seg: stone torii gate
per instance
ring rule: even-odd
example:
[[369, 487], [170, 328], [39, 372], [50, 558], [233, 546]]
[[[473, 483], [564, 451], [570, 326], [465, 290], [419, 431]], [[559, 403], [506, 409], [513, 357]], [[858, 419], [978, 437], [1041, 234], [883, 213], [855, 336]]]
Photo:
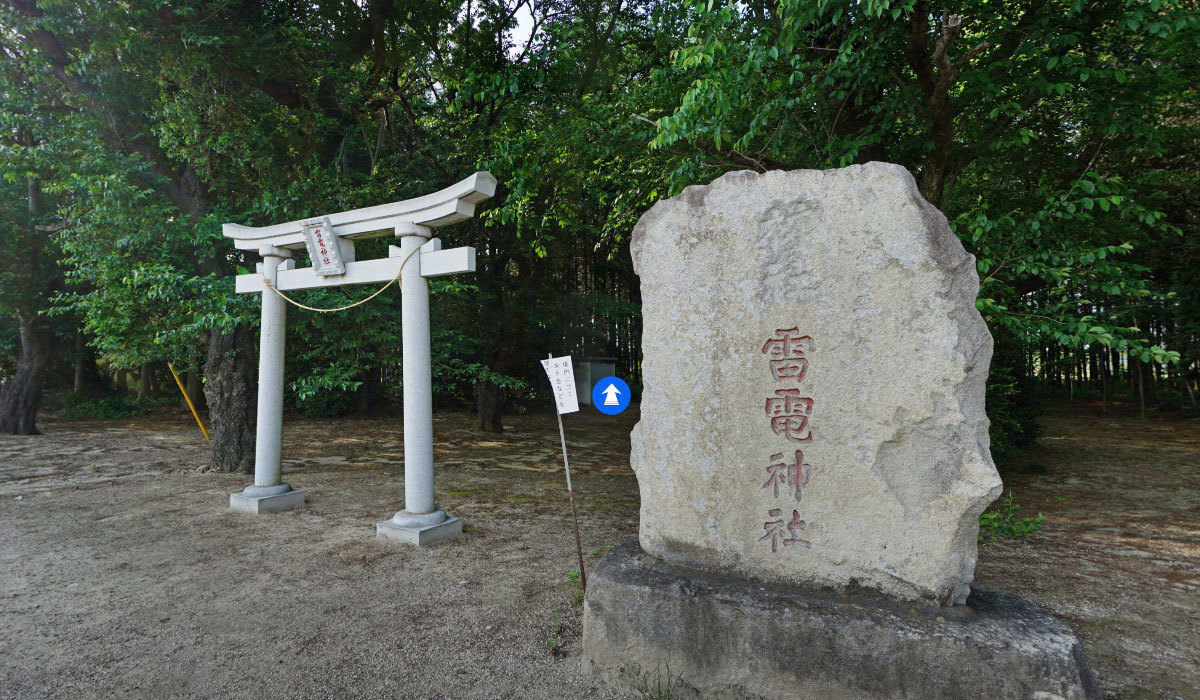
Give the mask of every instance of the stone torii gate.
[[[388, 282], [401, 275], [404, 424], [405, 509], [377, 525], [377, 534], [423, 546], [461, 534], [461, 520], [434, 506], [430, 329], [427, 278], [475, 271], [475, 249], [467, 246], [444, 251], [430, 229], [463, 221], [473, 216], [475, 205], [495, 194], [496, 180], [489, 172], [477, 172], [463, 181], [435, 193], [418, 198], [258, 228], [226, 223], [222, 231], [241, 250], [256, 251], [263, 259], [255, 273], [236, 277], [237, 293], [262, 293], [255, 471], [254, 484], [230, 496], [230, 508], [256, 513], [280, 510], [303, 504], [305, 493], [281, 481], [282, 407], [284, 384], [286, 302], [281, 293], [300, 289]], [[389, 245], [389, 258], [355, 261], [354, 239], [393, 235], [400, 239], [399, 247]], [[293, 251], [308, 247], [315, 266], [296, 270]]]

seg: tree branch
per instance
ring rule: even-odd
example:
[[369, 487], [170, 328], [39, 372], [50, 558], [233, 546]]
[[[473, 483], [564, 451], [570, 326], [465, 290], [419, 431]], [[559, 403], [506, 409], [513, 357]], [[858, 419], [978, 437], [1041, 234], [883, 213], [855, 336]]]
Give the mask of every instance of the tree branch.
[[[744, 154], [732, 148], [726, 149], [717, 148], [713, 141], [705, 139], [681, 139], [677, 141], [715, 157], [721, 158], [729, 165], [765, 172], [771, 170], [793, 170], [792, 166], [766, 158], [758, 158]], [[633, 114], [632, 117], [641, 121], [657, 126], [656, 122], [640, 114]]]
[[100, 131], [101, 139], [120, 152], [140, 155], [148, 162], [150, 171], [159, 178], [150, 177], [148, 172], [142, 176], [144, 182], [165, 195], [183, 211], [192, 215], [201, 215], [209, 209], [207, 190], [191, 167], [177, 168], [156, 143], [147, 138], [150, 128], [130, 114], [116, 114], [100, 98], [100, 91], [70, 70], [73, 63], [58, 36], [46, 29], [40, 20], [46, 15], [35, 0], [3, 0], [23, 16], [35, 21], [32, 29], [26, 36], [47, 59], [54, 77], [72, 94], [81, 100], [85, 109], [108, 128]]

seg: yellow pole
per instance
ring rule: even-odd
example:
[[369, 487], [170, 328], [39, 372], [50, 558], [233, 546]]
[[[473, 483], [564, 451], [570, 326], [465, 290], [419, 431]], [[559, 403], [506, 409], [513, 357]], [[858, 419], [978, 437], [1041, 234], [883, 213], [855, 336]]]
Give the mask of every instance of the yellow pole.
[[174, 369], [171, 363], [167, 362], [168, 366], [172, 374], [196, 420], [206, 440], [212, 440], [197, 412], [195, 407], [178, 375]]

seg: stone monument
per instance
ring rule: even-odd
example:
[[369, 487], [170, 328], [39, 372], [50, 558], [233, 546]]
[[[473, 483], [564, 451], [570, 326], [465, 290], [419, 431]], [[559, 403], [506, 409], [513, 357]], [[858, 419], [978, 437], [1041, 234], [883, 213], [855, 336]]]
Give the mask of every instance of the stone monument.
[[1092, 697], [1098, 692], [1077, 640], [1064, 626], [1016, 597], [970, 590], [976, 559], [979, 515], [1003, 489], [989, 452], [984, 394], [993, 341], [974, 303], [979, 288], [975, 265], [938, 210], [923, 200], [911, 175], [899, 165], [872, 163], [830, 171], [736, 172], [655, 205], [635, 227], [631, 249], [642, 292], [644, 394], [630, 458], [641, 488], [640, 544], [614, 548], [594, 574], [586, 599], [584, 653], [597, 671], [672, 669], [687, 689], [720, 696], [873, 697]]

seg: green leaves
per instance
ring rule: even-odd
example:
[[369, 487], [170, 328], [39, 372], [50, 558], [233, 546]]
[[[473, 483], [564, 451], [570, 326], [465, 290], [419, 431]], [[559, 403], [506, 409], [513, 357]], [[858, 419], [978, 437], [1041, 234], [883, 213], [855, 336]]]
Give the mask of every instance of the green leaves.
[[[61, 245], [68, 286], [55, 297], [61, 313], [80, 314], [108, 362], [123, 364], [194, 352], [204, 330], [256, 322], [255, 299], [234, 294], [228, 276], [253, 268], [221, 238], [222, 221], [259, 225], [427, 194], [478, 168], [492, 170], [503, 186], [472, 223], [447, 232], [447, 242], [477, 246], [481, 271], [469, 281], [439, 281], [433, 298], [450, 334], [436, 339], [441, 389], [468, 400], [476, 380], [529, 392], [519, 367], [537, 345], [587, 344], [636, 322], [635, 286], [626, 248], [635, 221], [655, 201], [733, 169], [826, 168], [879, 159], [906, 165], [976, 258], [982, 287], [977, 305], [994, 329], [1021, 343], [1111, 347], [1169, 361], [1151, 316], [1171, 316], [1181, 328], [1200, 313], [1188, 304], [1189, 266], [1196, 186], [1192, 167], [1198, 14], [1185, 2], [1121, 0], [1030, 7], [1027, 17], [1002, 3], [974, 0], [954, 6], [962, 21], [950, 28], [938, 7], [917, 18], [914, 0], [787, 0], [767, 5], [710, 2], [626, 4], [593, 16], [574, 6], [533, 3], [540, 28], [527, 50], [511, 43], [511, 17], [503, 4], [472, 4], [469, 22], [460, 4], [435, 2], [388, 14], [377, 46], [358, 6], [311, 3], [279, 13], [274, 5], [147, 1], [91, 4], [66, 1], [43, 4], [53, 28], [70, 41], [68, 73], [102, 87], [103, 115], [80, 110], [30, 41], [19, 46], [29, 62], [6, 54], [0, 124], [9, 134], [37, 131], [38, 147], [0, 146], [0, 170], [17, 203], [26, 177], [38, 176], [66, 228], [45, 241], [52, 263]], [[288, 361], [296, 405], [327, 406], [350, 391], [394, 390], [396, 300], [384, 298], [333, 319], [294, 314], [288, 342], [307, 351]], [[213, 213], [185, 216], [162, 186], [180, 172]], [[14, 203], [0, 212], [0, 231], [13, 250], [28, 242], [12, 223], [25, 221]], [[123, 147], [136, 134], [112, 131], [124, 118], [161, 153]], [[318, 306], [345, 303], [340, 291], [312, 292]], [[18, 275], [2, 272], [3, 290], [30, 290]], [[954, 37], [942, 61], [932, 53], [950, 29]], [[350, 373], [350, 367], [378, 369], [372, 380]], [[380, 257], [381, 250], [362, 247], [360, 257]]]
[[1001, 537], [1014, 538], [1026, 537], [1042, 530], [1043, 516], [1041, 512], [1034, 518], [1021, 518], [1016, 515], [1021, 508], [1013, 499], [1010, 491], [1001, 504], [993, 507], [981, 515], [978, 539], [981, 543], [985, 541], [985, 537], [990, 535], [994, 539]]
[[[994, 3], [975, 2], [956, 8], [963, 18], [946, 60], [957, 62], [954, 76], [913, 43], [908, 18], [914, 3], [867, 2], [858, 4], [785, 0], [778, 5], [779, 23], [763, 23], [748, 11], [700, 12], [688, 34], [696, 41], [680, 52], [676, 67], [693, 76], [672, 113], [658, 120], [653, 148], [691, 147], [702, 166], [677, 168], [671, 191], [745, 165], [735, 154], [750, 154], [794, 167], [837, 167], [872, 158], [904, 163], [947, 214], [976, 257], [982, 286], [978, 306], [993, 327], [1003, 327], [1026, 343], [1052, 342], [1076, 348], [1096, 343], [1167, 358], [1144, 333], [1123, 322], [1133, 310], [1160, 296], [1148, 282], [1147, 269], [1133, 261], [1137, 246], [1173, 232], [1164, 212], [1155, 209], [1119, 175], [1130, 162], [1116, 153], [1140, 151], [1141, 157], [1157, 148], [1155, 107], [1183, 86], [1170, 80], [1153, 86], [1157, 99], [1129, 76], [1152, 54], [1162, 76], [1185, 68], [1195, 56], [1194, 43], [1180, 37], [1181, 53], [1169, 43], [1146, 43], [1146, 34], [1163, 39], [1194, 30], [1198, 14], [1173, 1], [1162, 6], [1185, 20], [1166, 26], [1156, 13], [1132, 3], [1103, 18], [1081, 4], [1052, 11], [1033, 8], [1020, 26]], [[926, 187], [926, 174], [953, 162], [953, 184], [944, 190]], [[931, 12], [924, 41], [934, 47], [948, 20]]]

